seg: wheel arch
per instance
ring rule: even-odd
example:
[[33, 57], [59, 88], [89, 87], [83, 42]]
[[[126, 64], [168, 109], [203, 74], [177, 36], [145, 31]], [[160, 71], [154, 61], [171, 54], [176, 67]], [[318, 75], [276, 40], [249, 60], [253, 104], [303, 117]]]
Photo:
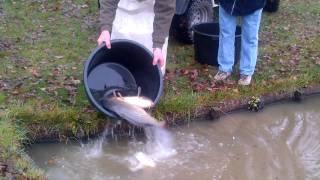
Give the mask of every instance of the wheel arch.
[[186, 12], [191, 1], [192, 0], [176, 0], [176, 13], [174, 14], [179, 15], [181, 15], [185, 13]]

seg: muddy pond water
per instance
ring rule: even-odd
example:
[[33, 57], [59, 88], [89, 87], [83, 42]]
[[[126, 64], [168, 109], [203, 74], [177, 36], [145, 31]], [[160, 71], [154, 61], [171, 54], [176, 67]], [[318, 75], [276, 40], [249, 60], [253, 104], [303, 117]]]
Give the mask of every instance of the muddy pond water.
[[[172, 128], [167, 131], [159, 132], [157, 136], [161, 139], [161, 143], [129, 138], [123, 138], [116, 141], [112, 139], [103, 139], [93, 140], [88, 143], [50, 144], [35, 144], [28, 151], [35, 164], [45, 170], [49, 179], [128, 179], [151, 180], [164, 179], [187, 180], [191, 179], [208, 180], [290, 180], [297, 180], [306, 179], [315, 180], [320, 179], [320, 96], [314, 96], [306, 99], [301, 103], [288, 102], [284, 103], [279, 103], [265, 107], [261, 112], [255, 113], [246, 111], [233, 113], [225, 116], [216, 121], [200, 121], [189, 123], [188, 125]], [[152, 161], [151, 165], [138, 165], [138, 153], [145, 153], [147, 159]]]

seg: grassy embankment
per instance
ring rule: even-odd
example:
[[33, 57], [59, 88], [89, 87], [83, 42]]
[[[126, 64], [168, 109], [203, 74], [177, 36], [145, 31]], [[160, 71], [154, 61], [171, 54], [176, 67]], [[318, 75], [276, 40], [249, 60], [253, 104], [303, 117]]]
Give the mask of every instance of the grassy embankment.
[[[28, 165], [27, 160], [23, 154], [21, 142], [31, 141], [40, 136], [53, 135], [62, 139], [70, 135], [83, 135], [94, 134], [106, 122], [105, 118], [95, 111], [87, 101], [81, 81], [83, 63], [96, 45], [95, 41], [98, 35], [96, 2], [87, 0], [67, 1], [11, 1], [0, 1], [0, 57], [1, 61], [0, 72], [0, 162], [8, 163], [23, 173], [33, 176], [42, 173]], [[168, 62], [168, 71], [165, 83], [165, 91], [161, 101], [155, 110], [155, 115], [160, 119], [166, 119], [168, 115], [175, 117], [191, 118], [194, 113], [202, 107], [209, 106], [221, 101], [261, 95], [272, 92], [293, 90], [302, 87], [320, 84], [320, 2], [316, 0], [299, 1], [295, 0], [283, 0], [279, 12], [275, 14], [264, 14], [261, 29], [260, 55], [252, 85], [247, 87], [241, 87], [236, 84], [237, 71], [231, 80], [224, 84], [215, 84], [212, 79], [217, 69], [213, 67], [200, 65], [194, 61], [193, 49], [192, 45], [184, 45], [171, 40], [169, 48]]]

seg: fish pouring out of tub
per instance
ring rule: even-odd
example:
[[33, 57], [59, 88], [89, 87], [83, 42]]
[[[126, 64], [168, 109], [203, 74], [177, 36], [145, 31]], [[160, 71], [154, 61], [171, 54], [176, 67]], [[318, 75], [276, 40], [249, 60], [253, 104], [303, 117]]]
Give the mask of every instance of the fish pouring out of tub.
[[[134, 93], [128, 93], [128, 90], [120, 89], [122, 90], [113, 90], [106, 92], [102, 100], [102, 105], [108, 110], [112, 112], [120, 118], [121, 118], [136, 126], [141, 127], [144, 129], [147, 140], [146, 146], [143, 151], [140, 151], [134, 154], [132, 158], [130, 158], [129, 164], [131, 164], [129, 169], [132, 171], [136, 171], [144, 168], [145, 167], [155, 167], [157, 162], [172, 156], [177, 153], [173, 147], [172, 138], [169, 132], [164, 128], [165, 122], [159, 121], [150, 115], [145, 109], [152, 107], [155, 104], [149, 99], [140, 95], [141, 89], [138, 87], [137, 91], [134, 90]], [[131, 97], [131, 94], [136, 95]]]
[[153, 102], [149, 99], [140, 95], [140, 88], [138, 88], [138, 95], [134, 96], [122, 96], [122, 92], [120, 91], [115, 91], [110, 95], [105, 95], [102, 102], [103, 106], [108, 110], [112, 112], [121, 118], [136, 126], [141, 127], [146, 127], [150, 126], [157, 127], [164, 127], [165, 123], [160, 121], [159, 121], [150, 115], [145, 109], [153, 106]]
[[172, 155], [171, 140], [171, 138], [167, 131], [164, 129], [165, 123], [157, 120], [148, 113], [144, 108], [149, 108], [153, 106], [153, 102], [149, 99], [140, 95], [140, 88], [138, 88], [138, 95], [134, 96], [123, 96], [122, 93], [126, 94], [126, 90], [114, 91], [106, 93], [102, 100], [103, 107], [112, 112], [121, 118], [136, 126], [144, 128], [149, 144], [153, 144], [152, 153], [138, 152], [134, 155], [135, 161], [131, 161], [133, 166], [129, 168], [133, 171], [135, 171], [144, 167], [155, 167], [157, 159], [161, 158], [161, 156], [166, 157]]

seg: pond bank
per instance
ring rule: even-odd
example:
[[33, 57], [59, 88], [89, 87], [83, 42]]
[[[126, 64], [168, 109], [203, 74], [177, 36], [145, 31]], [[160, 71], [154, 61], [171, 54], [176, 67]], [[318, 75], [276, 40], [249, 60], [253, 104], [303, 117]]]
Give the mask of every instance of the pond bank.
[[[216, 103], [211, 106], [205, 106], [201, 107], [194, 111], [194, 113], [191, 118], [197, 120], [197, 119], [206, 120], [215, 120], [222, 116], [226, 115], [232, 112], [241, 110], [258, 111], [262, 109], [266, 105], [278, 102], [285, 101], [294, 101], [299, 102], [308, 96], [314, 95], [316, 94], [320, 94], [320, 85], [315, 85], [313, 86], [305, 87], [291, 91], [284, 91], [269, 93], [251, 97], [247, 97], [240, 99], [229, 100]], [[185, 118], [190, 118], [185, 116], [183, 117], [176, 117], [173, 115], [168, 115], [165, 119], [171, 126], [188, 123], [188, 119]], [[252, 99], [259, 99], [256, 101], [261, 103], [261, 106], [256, 110], [251, 108], [255, 105], [252, 103]]]
[[[209, 106], [201, 106], [196, 108], [191, 111], [191, 115], [187, 114], [180, 114], [168, 113], [160, 119], [161, 121], [165, 121], [167, 126], [170, 127], [178, 125], [182, 125], [188, 123], [191, 119], [194, 120], [200, 119], [205, 120], [215, 120], [224, 115], [228, 113], [240, 110], [246, 110], [258, 111], [263, 108], [264, 105], [266, 105], [281, 101], [286, 101], [290, 100], [295, 101], [302, 101], [305, 97], [316, 94], [320, 94], [320, 86], [318, 85], [316, 86], [304, 87], [296, 90], [290, 91], [285, 91], [269, 93], [251, 97], [245, 97], [241, 99], [228, 100], [219, 102]], [[37, 133], [31, 132], [27, 132], [27, 137], [30, 141], [34, 143], [55, 142], [66, 142], [70, 140], [83, 139], [93, 138], [103, 132], [105, 128], [109, 127], [114, 129], [114, 134], [123, 134], [125, 137], [133, 127], [129, 124], [121, 120], [112, 120], [102, 116], [96, 124], [91, 131], [85, 132], [81, 128], [76, 131], [71, 127], [64, 128], [64, 132], [50, 131], [46, 130], [46, 128], [33, 124], [27, 124], [27, 129], [35, 131], [37, 130]], [[261, 106], [256, 110], [254, 108], [255, 104], [254, 102], [250, 104], [251, 99], [257, 99], [256, 104], [261, 103]], [[251, 107], [253, 109], [248, 109]]]
[[[95, 134], [87, 134], [86, 136], [82, 136], [79, 134], [74, 134], [71, 128], [63, 134], [48, 134], [31, 137], [24, 137], [24, 135], [18, 132], [17, 128], [8, 123], [6, 126], [7, 132], [0, 128], [0, 135], [6, 133], [12, 133], [16, 135], [11, 139], [13, 147], [7, 146], [8, 147], [3, 147], [3, 143], [0, 142], [0, 146], [4, 149], [0, 150], [0, 154], [4, 154], [9, 153], [12, 157], [5, 161], [0, 159], [0, 177], [14, 177], [25, 178], [29, 177], [44, 178], [43, 172], [39, 169], [35, 168], [26, 155], [21, 149], [26, 145], [31, 145], [27, 143], [24, 146], [21, 142], [31, 142], [27, 140], [33, 139], [31, 143], [56, 142], [66, 142], [70, 140], [92, 138], [100, 134], [106, 126], [114, 127], [115, 132], [113, 133], [129, 134], [131, 126], [126, 125], [118, 126], [109, 121], [105, 121], [98, 129]], [[167, 116], [163, 119], [167, 122], [168, 126], [177, 126], [186, 124], [190, 122], [190, 118], [194, 120], [201, 119], [210, 120], [214, 120], [228, 113], [235, 111], [248, 109], [250, 106], [248, 102], [252, 100], [252, 96], [237, 100], [231, 100], [218, 103], [212, 106], [200, 107], [195, 111], [192, 117], [178, 117], [173, 114]], [[305, 87], [298, 90], [283, 92], [285, 91], [262, 95], [258, 97], [263, 105], [262, 106], [281, 101], [302, 101], [305, 97], [316, 94], [320, 94], [320, 85], [315, 86]], [[20, 163], [18, 166], [13, 162], [16, 161]]]

